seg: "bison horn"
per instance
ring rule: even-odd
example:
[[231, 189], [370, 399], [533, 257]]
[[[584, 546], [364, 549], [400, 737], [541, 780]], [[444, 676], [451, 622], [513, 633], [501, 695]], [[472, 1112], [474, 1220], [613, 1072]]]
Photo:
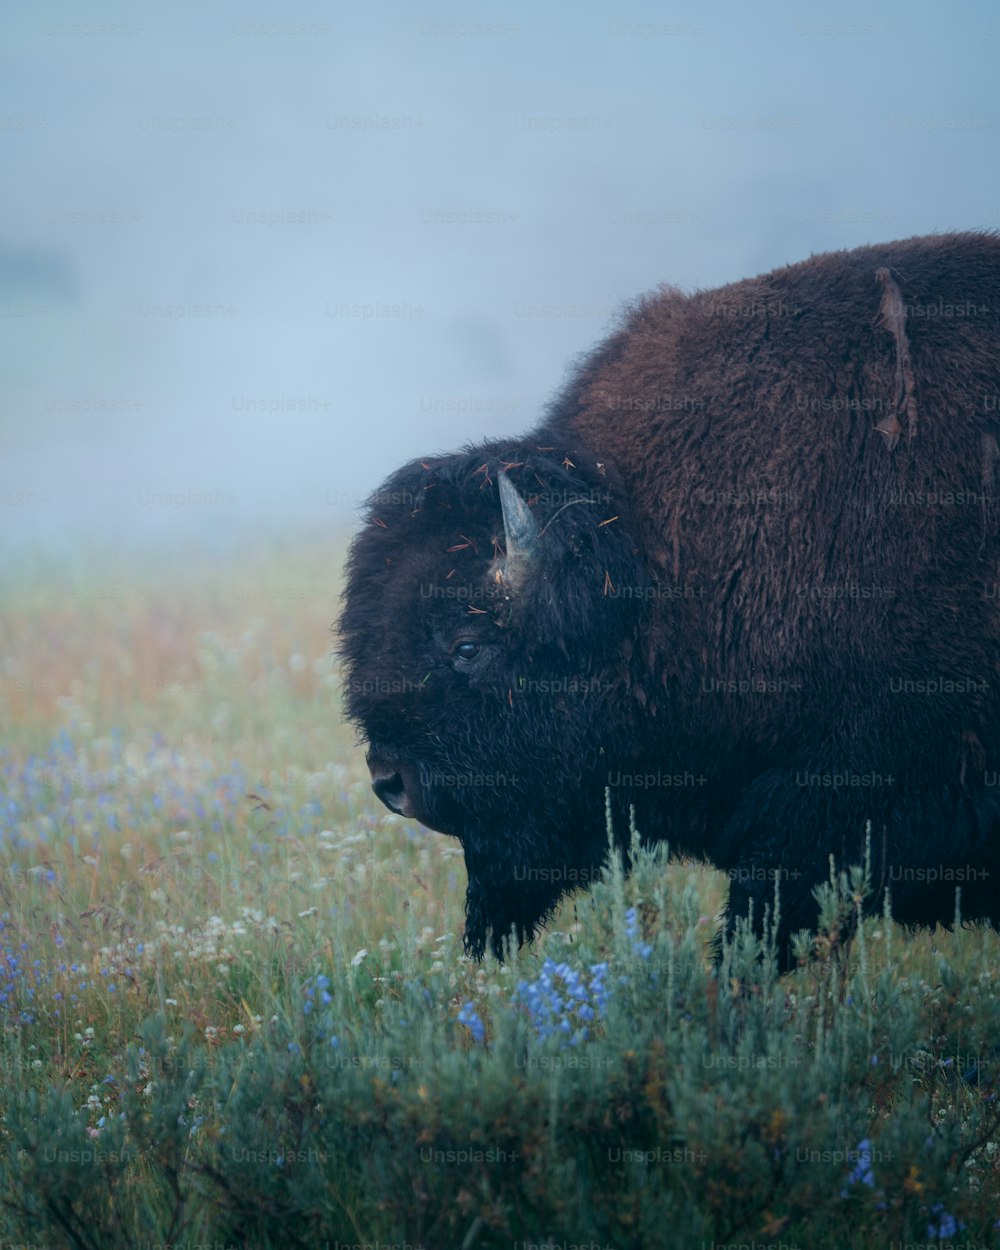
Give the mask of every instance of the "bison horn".
[[519, 589], [529, 572], [535, 556], [535, 548], [539, 533], [538, 524], [527, 505], [505, 473], [498, 473], [498, 483], [505, 535], [506, 557], [499, 569], [500, 578], [510, 588]]

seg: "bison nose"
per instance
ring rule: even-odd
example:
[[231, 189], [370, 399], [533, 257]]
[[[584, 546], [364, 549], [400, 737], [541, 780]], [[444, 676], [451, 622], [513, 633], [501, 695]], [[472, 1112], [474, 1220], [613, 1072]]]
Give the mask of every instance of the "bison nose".
[[410, 817], [414, 815], [412, 803], [401, 775], [392, 769], [371, 765], [372, 791], [390, 810], [404, 817]]

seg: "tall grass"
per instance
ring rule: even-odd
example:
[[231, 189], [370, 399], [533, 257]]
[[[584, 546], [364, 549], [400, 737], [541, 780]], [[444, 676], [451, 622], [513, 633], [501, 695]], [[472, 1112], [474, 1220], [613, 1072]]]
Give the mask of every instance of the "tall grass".
[[363, 756], [342, 720], [331, 636], [342, 550], [313, 543], [226, 558], [187, 555], [142, 566], [120, 557], [22, 571], [7, 582], [0, 628], [0, 1060], [3, 1076], [0, 1242], [60, 1246], [405, 1244], [442, 1247], [611, 1246], [997, 1244], [999, 940], [978, 929], [909, 937], [886, 920], [865, 923], [848, 949], [840, 937], [865, 888], [862, 871], [836, 872], [825, 891], [820, 956], [783, 980], [745, 933], [714, 975], [707, 952], [725, 882], [713, 872], [643, 850], [628, 881], [614, 864], [590, 894], [566, 902], [544, 937], [505, 966], [474, 964], [460, 953], [465, 876], [458, 844], [382, 812], [371, 796]]

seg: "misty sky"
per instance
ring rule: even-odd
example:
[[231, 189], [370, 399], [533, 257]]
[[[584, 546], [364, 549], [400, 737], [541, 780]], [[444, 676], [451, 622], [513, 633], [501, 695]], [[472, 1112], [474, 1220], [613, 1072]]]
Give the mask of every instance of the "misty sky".
[[0, 17], [0, 549], [216, 537], [237, 530], [350, 528], [361, 498], [403, 460], [533, 424], [575, 357], [607, 332], [622, 302], [665, 281], [687, 288], [720, 285], [821, 251], [927, 232], [1000, 225], [1000, 14], [988, 1], [843, 4], [525, 4], [288, 3], [39, 3]]

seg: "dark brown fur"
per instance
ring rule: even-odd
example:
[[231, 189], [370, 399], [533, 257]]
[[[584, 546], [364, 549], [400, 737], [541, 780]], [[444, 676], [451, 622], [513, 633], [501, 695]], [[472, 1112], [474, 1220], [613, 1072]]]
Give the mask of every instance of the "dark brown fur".
[[[866, 820], [873, 821], [875, 866], [901, 920], [947, 923], [961, 883], [964, 915], [998, 920], [1000, 722], [997, 497], [1000, 371], [1000, 241], [991, 234], [928, 237], [820, 256], [757, 278], [689, 296], [668, 288], [636, 304], [617, 333], [591, 355], [535, 432], [400, 469], [376, 497], [352, 556], [343, 624], [349, 710], [369, 739], [374, 767], [392, 772], [424, 820], [463, 839], [470, 872], [470, 949], [501, 948], [508, 927], [528, 937], [565, 889], [518, 888], [518, 867], [595, 869], [603, 852], [603, 790], [613, 773], [691, 775], [684, 787], [635, 785], [611, 794], [621, 816], [634, 804], [642, 832], [730, 872], [732, 916], [756, 899], [757, 920], [781, 877], [783, 953], [791, 930], [816, 923], [812, 892], [833, 853], [840, 862], [860, 859]], [[541, 566], [531, 585], [502, 603], [489, 586], [491, 560], [504, 541], [494, 483], [504, 466], [544, 528]], [[415, 760], [449, 768], [494, 766], [505, 758], [522, 780], [504, 792], [462, 801], [419, 785]], [[517, 680], [525, 673], [601, 678], [601, 698], [520, 707]], [[470, 676], [446, 654], [467, 624], [475, 602], [490, 660]], [[417, 697], [367, 694], [360, 685], [378, 674], [421, 680]], [[480, 597], [450, 604], [421, 602], [421, 586], [448, 583]], [[864, 784], [821, 780], [833, 776], [879, 778]], [[472, 537], [481, 549], [454, 549], [459, 536]]]

